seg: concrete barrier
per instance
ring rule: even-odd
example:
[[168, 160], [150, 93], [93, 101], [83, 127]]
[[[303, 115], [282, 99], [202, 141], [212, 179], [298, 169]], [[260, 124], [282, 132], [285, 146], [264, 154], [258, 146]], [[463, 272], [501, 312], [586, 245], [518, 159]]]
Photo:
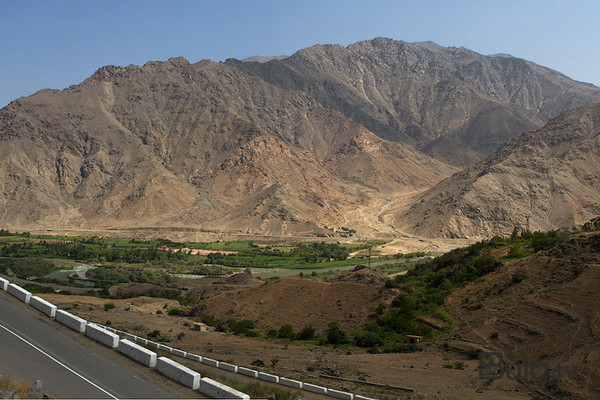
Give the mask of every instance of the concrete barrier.
[[202, 358], [202, 363], [210, 366], [217, 367], [217, 369], [219, 365], [219, 361], [205, 357]]
[[9, 283], [7, 288], [7, 292], [23, 302], [27, 304], [29, 304], [31, 297], [31, 293], [28, 291], [12, 283]]
[[160, 373], [182, 384], [195, 390], [199, 389], [201, 377], [199, 373], [188, 368], [166, 357], [159, 357], [156, 364], [156, 368]]
[[303, 390], [315, 393], [322, 394], [327, 394], [327, 388], [320, 386], [307, 383], [303, 383]]
[[259, 372], [258, 375], [258, 379], [273, 383], [277, 383], [279, 382], [279, 378], [278, 376], [262, 372]]
[[127, 339], [121, 339], [118, 346], [118, 351], [139, 362], [151, 368], [156, 367], [157, 358], [157, 354], [139, 345], [132, 342]]
[[359, 395], [354, 395], [354, 400], [378, 400], [374, 398], [371, 398]]
[[227, 363], [223, 362], [219, 362], [219, 363], [218, 367], [221, 369], [232, 372], [237, 372], [238, 368], [236, 365], [234, 365]]
[[238, 367], [238, 371], [236, 371], [240, 374], [256, 378], [258, 377], [258, 371], [251, 369], [243, 367]]
[[211, 398], [218, 399], [240, 399], [249, 400], [250, 396], [244, 393], [229, 387], [206, 377], [201, 379], [199, 391], [204, 394]]
[[302, 389], [303, 384], [304, 383], [299, 381], [281, 377], [279, 379], [279, 384], [289, 387], [297, 389]]
[[81, 333], [84, 333], [87, 323], [87, 321], [71, 314], [66, 311], [60, 309], [56, 311], [55, 320]]
[[[135, 342], [137, 340], [137, 336], [124, 332], [120, 335], [127, 339], [133, 342]], [[115, 333], [117, 333], [116, 331]]]
[[159, 344], [158, 349], [159, 350], [165, 351], [171, 353], [173, 349], [171, 347], [161, 344]]
[[337, 390], [331, 389], [327, 389], [327, 394], [328, 396], [337, 398], [345, 400], [353, 400], [353, 394]]
[[9, 281], [3, 278], [0, 278], [0, 288], [5, 291], [7, 291], [9, 283]]
[[58, 307], [41, 298], [37, 296], [32, 296], [29, 303], [31, 306], [42, 312], [48, 316], [54, 318]]
[[203, 357], [195, 354], [187, 353], [186, 356], [187, 359], [198, 362], [202, 362]]
[[178, 356], [184, 358], [186, 357], [187, 352], [183, 351], [178, 349], [172, 348], [172, 354], [176, 356]]
[[120, 339], [118, 335], [92, 323], [87, 323], [85, 330], [86, 336], [87, 336], [109, 347], [113, 348], [117, 348], [119, 344], [119, 339]]
[[160, 346], [160, 344], [159, 343], [148, 340], [147, 345], [152, 346], [158, 349]]
[[137, 337], [136, 340], [136, 342], [140, 343], [144, 345], [147, 345], [148, 344], [148, 340], [146, 339], [140, 338], [142, 337]]

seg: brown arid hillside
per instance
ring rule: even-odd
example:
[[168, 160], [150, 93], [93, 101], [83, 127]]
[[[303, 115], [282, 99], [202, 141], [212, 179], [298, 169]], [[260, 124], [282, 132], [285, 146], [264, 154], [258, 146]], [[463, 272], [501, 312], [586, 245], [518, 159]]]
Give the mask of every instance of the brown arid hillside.
[[226, 321], [232, 319], [236, 321], [246, 319], [256, 321], [257, 327], [264, 329], [278, 329], [282, 326], [291, 323], [297, 331], [310, 324], [320, 332], [325, 331], [331, 322], [339, 322], [343, 329], [353, 328], [365, 323], [373, 316], [378, 305], [383, 302], [390, 302], [394, 293], [385, 293], [380, 290], [383, 285], [382, 281], [370, 281], [367, 270], [361, 273], [331, 282], [318, 281], [306, 278], [288, 277], [268, 282], [258, 286], [220, 293], [204, 301], [193, 309], [192, 314], [197, 316], [208, 315]]
[[524, 133], [507, 142], [501, 149], [485, 160], [443, 181], [418, 197], [408, 211], [396, 215], [395, 223], [404, 226], [413, 233], [430, 237], [484, 237], [509, 233], [515, 228], [543, 231], [579, 227], [600, 213], [600, 103], [592, 106], [568, 111], [553, 119], [543, 129]]
[[[71, 230], [116, 232], [127, 229], [168, 232], [286, 235], [332, 235], [326, 227], [353, 227], [362, 236], [395, 236], [403, 223], [393, 221], [392, 212], [405, 205], [410, 198], [496, 150], [504, 140], [524, 130], [540, 127], [545, 119], [565, 109], [600, 102], [600, 89], [568, 78], [556, 72], [519, 59], [503, 56], [484, 56], [462, 48], [444, 48], [431, 43], [408, 43], [379, 38], [347, 46], [316, 46], [301, 50], [291, 57], [261, 62], [237, 62], [216, 63], [206, 60], [193, 64], [182, 58], [127, 67], [105, 66], [84, 82], [61, 91], [47, 90], [16, 100], [0, 111], [0, 225], [12, 230]], [[459, 236], [472, 234], [466, 229], [452, 229]]]
[[[203, 62], [192, 65], [180, 58], [160, 63], [149, 63], [142, 67], [104, 67], [82, 84], [62, 91], [42, 91], [31, 97], [14, 101], [0, 112], [0, 177], [2, 205], [0, 216], [3, 226], [27, 229], [94, 228], [98, 229], [165, 226], [252, 233], [275, 234], [319, 232], [323, 225], [338, 226], [343, 222], [343, 214], [390, 193], [423, 189], [449, 175], [454, 168], [423, 154], [407, 145], [385, 141], [333, 110], [328, 110], [302, 92], [283, 90], [222, 64]], [[350, 165], [357, 162], [365, 164], [362, 168]]]
[[[447, 299], [447, 307], [456, 320], [456, 338], [476, 343], [487, 351], [500, 352], [507, 363], [513, 367], [527, 359], [531, 362], [545, 362], [555, 378], [558, 364], [568, 367], [572, 373], [577, 366], [575, 376], [571, 379], [563, 368], [561, 381], [535, 380], [521, 375], [523, 383], [531, 389], [551, 398], [595, 399], [600, 397], [597, 383], [600, 379], [600, 321], [598, 317], [600, 306], [600, 232], [575, 235], [565, 242], [547, 251], [516, 261], [508, 262], [500, 269], [467, 286], [456, 291]], [[544, 368], [539, 365], [536, 376], [542, 376]]]
[[287, 90], [299, 90], [307, 93], [327, 108], [336, 110], [384, 139], [411, 144], [435, 157], [457, 165], [467, 165], [497, 149], [504, 140], [524, 130], [540, 127], [544, 121], [567, 109], [590, 104], [600, 101], [600, 90], [594, 86], [575, 82], [561, 74], [525, 60], [507, 56], [484, 56], [464, 48], [446, 48], [430, 42], [410, 43], [383, 38], [377, 38], [345, 47], [338, 45], [320, 45], [306, 48], [287, 58], [267, 63], [249, 63], [228, 59], [227, 63]]

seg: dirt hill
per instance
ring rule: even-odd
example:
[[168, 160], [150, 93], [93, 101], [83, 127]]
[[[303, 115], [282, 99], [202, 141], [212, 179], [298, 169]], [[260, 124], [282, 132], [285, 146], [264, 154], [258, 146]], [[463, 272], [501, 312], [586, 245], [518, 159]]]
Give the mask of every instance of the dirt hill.
[[600, 306], [600, 233], [578, 234], [550, 251], [505, 264], [501, 269], [452, 294], [447, 302], [452, 315], [456, 318], [458, 338], [478, 343], [481, 347], [501, 352], [508, 363], [514, 365], [526, 358], [532, 362], [539, 361], [547, 363], [555, 374], [558, 363], [571, 368], [577, 366], [577, 371], [574, 379], [565, 379], [555, 384], [524, 379], [528, 386], [537, 388], [547, 394], [563, 398], [570, 391], [572, 398], [583, 399], [600, 398], [597, 382], [600, 378], [600, 321], [598, 317]]
[[375, 268], [371, 268], [365, 265], [358, 265], [352, 270], [341, 274], [329, 279], [328, 282], [349, 282], [382, 286], [387, 276], [383, 273]]
[[374, 314], [376, 308], [382, 302], [390, 301], [394, 294], [383, 294], [378, 290], [381, 286], [350, 282], [325, 282], [292, 277], [283, 278], [254, 287], [221, 293], [204, 301], [192, 311], [196, 315], [209, 315], [225, 321], [232, 319], [236, 320], [249, 319], [256, 321], [258, 327], [277, 329], [284, 325], [292, 323], [297, 331], [310, 324], [321, 332], [327, 329], [329, 323], [338, 321], [343, 329], [354, 329], [367, 321], [369, 315]]

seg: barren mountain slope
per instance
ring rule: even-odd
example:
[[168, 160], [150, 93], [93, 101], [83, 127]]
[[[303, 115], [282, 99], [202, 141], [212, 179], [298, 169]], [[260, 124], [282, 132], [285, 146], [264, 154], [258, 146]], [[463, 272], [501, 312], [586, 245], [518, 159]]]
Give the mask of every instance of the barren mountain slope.
[[396, 216], [396, 225], [404, 225], [410, 232], [431, 237], [465, 237], [490, 236], [503, 233], [510, 233], [514, 227], [527, 228], [531, 230], [547, 230], [578, 227], [600, 213], [600, 103], [592, 106], [566, 112], [552, 120], [543, 128], [537, 131], [524, 133], [507, 142], [499, 151], [485, 160], [443, 181], [420, 196], [409, 210]]
[[288, 90], [301, 90], [309, 94], [325, 106], [339, 111], [384, 139], [412, 144], [434, 156], [456, 165], [467, 165], [496, 150], [504, 140], [524, 130], [541, 127], [542, 121], [567, 109], [600, 102], [600, 88], [576, 82], [556, 72], [524, 60], [511, 57], [484, 56], [463, 48], [446, 48], [430, 43], [409, 43], [382, 38], [377, 38], [345, 47], [338, 45], [319, 45], [304, 49], [285, 59], [266, 63], [251, 63], [228, 59], [227, 63]]
[[[425, 188], [449, 175], [454, 169], [403, 144], [385, 142], [336, 111], [328, 110], [302, 92], [286, 91], [223, 64], [204, 62], [191, 65], [183, 58], [161, 62], [151, 62], [142, 67], [104, 67], [83, 83], [61, 91], [42, 91], [33, 96], [15, 101], [0, 112], [0, 151], [1, 219], [4, 226], [22, 228], [179, 226], [265, 233], [316, 232], [324, 223], [336, 226], [345, 210], [365, 204], [379, 191], [392, 193]], [[366, 163], [364, 168], [350, 168], [343, 165], [358, 161]]]
[[[526, 358], [531, 362], [545, 362], [555, 377], [557, 364], [569, 367], [571, 372], [577, 367], [574, 379], [569, 379], [566, 370], [561, 371], [563, 379], [554, 385], [546, 380], [535, 382], [531, 377], [527, 378], [521, 369], [521, 381], [532, 387], [536, 387], [548, 395], [554, 395], [560, 398], [593, 399], [599, 398], [600, 394], [598, 387], [600, 359], [600, 321], [598, 317], [600, 298], [598, 291], [600, 283], [600, 233], [576, 235], [550, 251], [507, 263], [497, 271], [453, 293], [447, 301], [447, 307], [456, 320], [458, 337], [480, 344], [484, 348], [502, 353], [505, 361], [514, 366]], [[543, 376], [542, 368], [536, 368], [536, 376]]]
[[[393, 235], [411, 219], [393, 220], [394, 210], [406, 204], [407, 197], [426, 189], [496, 149], [501, 142], [524, 129], [540, 126], [541, 119], [563, 108], [600, 100], [600, 89], [571, 80], [550, 70], [510, 57], [486, 57], [462, 48], [444, 48], [431, 43], [412, 44], [380, 38], [347, 46], [314, 46], [284, 59], [265, 62], [189, 63], [182, 57], [138, 66], [103, 67], [85, 81], [62, 91], [45, 90], [27, 98], [18, 99], [0, 111], [0, 225], [15, 230], [110, 229], [188, 229], [236, 234], [329, 234], [323, 227], [350, 226], [362, 235]], [[501, 215], [483, 227], [483, 233], [506, 228]], [[466, 227], [449, 225], [448, 234], [472, 234]], [[543, 207], [544, 197], [532, 198], [531, 209]], [[549, 227], [564, 222], [561, 215], [549, 217]], [[595, 200], [575, 198], [569, 204]], [[588, 211], [572, 219], [586, 218]]]

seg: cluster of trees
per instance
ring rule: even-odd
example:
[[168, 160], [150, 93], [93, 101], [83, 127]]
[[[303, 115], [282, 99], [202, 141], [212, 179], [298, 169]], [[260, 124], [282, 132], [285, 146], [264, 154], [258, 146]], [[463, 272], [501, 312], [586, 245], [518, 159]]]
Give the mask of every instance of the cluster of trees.
[[319, 243], [298, 244], [293, 250], [291, 254], [301, 258], [307, 263], [314, 263], [332, 260], [343, 260], [348, 258], [350, 252], [347, 248], [336, 243], [317, 242]]
[[510, 244], [511, 246], [509, 253], [509, 258], [521, 258], [530, 255], [539, 251], [546, 251], [567, 240], [569, 236], [568, 232], [553, 231], [545, 232], [535, 231], [537, 232], [531, 232], [525, 231], [520, 233], [515, 229], [509, 240], [498, 238], [495, 240], [500, 243], [506, 242]]
[[28, 257], [24, 258], [0, 258], [0, 273], [6, 274], [9, 268], [19, 279], [26, 279], [30, 277], [43, 277], [58, 269], [53, 262], [41, 258]]
[[267, 267], [266, 262], [268, 259], [261, 255], [249, 254], [235, 254], [227, 255], [220, 253], [209, 253], [204, 263], [209, 264], [223, 265], [228, 267], [241, 268], [256, 268]]
[[87, 271], [86, 275], [88, 279], [111, 285], [119, 283], [128, 283], [132, 282], [143, 283], [161, 283], [173, 280], [172, 276], [167, 273], [147, 268], [133, 267], [122, 268], [112, 267], [98, 267]]
[[291, 252], [284, 252], [276, 249], [253, 246], [247, 251], [241, 251], [235, 254], [230, 254], [214, 253], [208, 254], [205, 263], [210, 264], [217, 264], [230, 267], [245, 268], [260, 268], [269, 267], [271, 263], [294, 260], [298, 263], [315, 263], [333, 260], [343, 260], [348, 258], [350, 252], [347, 247], [334, 243], [318, 242], [320, 243], [300, 243], [296, 244]]
[[181, 260], [185, 259], [187, 255], [180, 252], [174, 252], [162, 251], [155, 248], [139, 249], [141, 248], [111, 247], [108, 245], [93, 245], [79, 241], [72, 242], [62, 241], [42, 241], [38, 243], [27, 242], [6, 244], [0, 247], [0, 256], [7, 257], [28, 257], [35, 256], [39, 257], [62, 258], [81, 260], [114, 262], [141, 263], [150, 261]]

